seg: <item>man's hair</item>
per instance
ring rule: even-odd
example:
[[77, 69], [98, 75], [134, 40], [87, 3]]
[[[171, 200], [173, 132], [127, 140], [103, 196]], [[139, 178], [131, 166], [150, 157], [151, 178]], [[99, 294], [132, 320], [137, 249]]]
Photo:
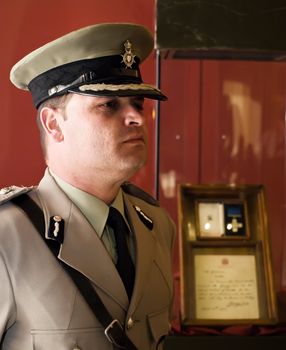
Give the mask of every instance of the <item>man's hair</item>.
[[64, 110], [65, 107], [68, 100], [71, 95], [72, 94], [68, 93], [61, 96], [57, 96], [49, 99], [48, 100], [43, 102], [38, 108], [37, 115], [37, 125], [39, 130], [41, 146], [42, 146], [43, 154], [45, 159], [47, 158], [46, 137], [46, 133], [42, 124], [40, 116], [41, 114], [42, 109], [46, 107], [53, 109], [60, 109]]

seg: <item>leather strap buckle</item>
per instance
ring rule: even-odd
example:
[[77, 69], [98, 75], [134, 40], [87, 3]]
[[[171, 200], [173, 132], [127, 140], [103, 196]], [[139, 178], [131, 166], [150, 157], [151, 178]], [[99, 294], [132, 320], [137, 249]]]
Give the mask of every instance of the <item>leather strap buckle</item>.
[[124, 331], [122, 326], [118, 320], [116, 319], [115, 319], [105, 328], [104, 332], [107, 338], [112, 344], [121, 349], [126, 349], [125, 343], [124, 341], [124, 337], [122, 337], [122, 335]]

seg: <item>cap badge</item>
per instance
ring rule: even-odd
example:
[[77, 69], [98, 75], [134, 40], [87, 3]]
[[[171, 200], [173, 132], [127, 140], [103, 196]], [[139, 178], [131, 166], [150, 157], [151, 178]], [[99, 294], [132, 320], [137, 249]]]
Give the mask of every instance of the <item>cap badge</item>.
[[132, 45], [128, 39], [124, 44], [125, 50], [125, 52], [122, 56], [121, 54], [122, 58], [123, 58], [121, 62], [123, 62], [126, 66], [126, 68], [131, 68], [132, 70], [132, 65], [134, 64], [136, 55], [132, 53]]

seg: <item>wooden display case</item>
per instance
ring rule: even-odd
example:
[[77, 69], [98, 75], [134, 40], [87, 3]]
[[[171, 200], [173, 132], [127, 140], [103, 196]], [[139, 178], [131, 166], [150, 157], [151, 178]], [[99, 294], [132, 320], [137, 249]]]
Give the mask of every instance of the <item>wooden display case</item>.
[[233, 186], [223, 185], [201, 185], [195, 186], [184, 184], [179, 187], [179, 216], [180, 248], [181, 288], [182, 325], [219, 325], [242, 324], [274, 324], [277, 320], [277, 311], [270, 249], [264, 188], [260, 185]]

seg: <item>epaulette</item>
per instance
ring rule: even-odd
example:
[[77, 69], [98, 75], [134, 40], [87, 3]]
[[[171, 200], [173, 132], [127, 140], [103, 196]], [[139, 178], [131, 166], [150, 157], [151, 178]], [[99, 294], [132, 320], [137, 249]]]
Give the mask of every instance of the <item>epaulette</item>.
[[0, 188], [0, 205], [1, 205], [22, 194], [30, 192], [34, 187], [33, 186], [29, 187], [17, 186], [13, 185], [11, 186], [2, 188], [1, 190]]
[[133, 184], [129, 182], [125, 182], [121, 186], [124, 192], [131, 195], [143, 200], [151, 205], [159, 207], [159, 202], [149, 194], [140, 188]]

